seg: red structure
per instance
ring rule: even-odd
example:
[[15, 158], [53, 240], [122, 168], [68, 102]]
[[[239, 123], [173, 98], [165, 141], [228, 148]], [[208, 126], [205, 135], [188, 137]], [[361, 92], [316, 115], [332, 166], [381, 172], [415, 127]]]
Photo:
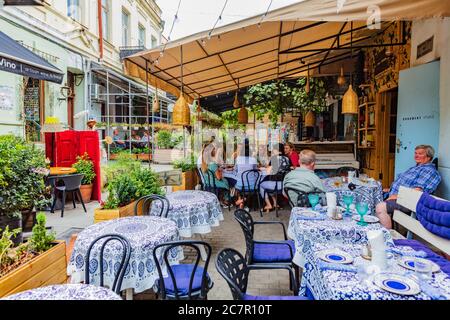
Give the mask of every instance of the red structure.
[[[101, 158], [98, 131], [63, 131], [65, 132], [53, 133], [46, 133], [45, 135], [46, 155], [52, 162], [54, 166], [61, 167], [71, 167], [76, 161], [76, 157], [87, 152], [94, 165], [94, 171], [96, 175], [93, 184], [92, 200], [101, 200], [101, 177], [100, 160]], [[52, 158], [54, 154], [55, 159]]]

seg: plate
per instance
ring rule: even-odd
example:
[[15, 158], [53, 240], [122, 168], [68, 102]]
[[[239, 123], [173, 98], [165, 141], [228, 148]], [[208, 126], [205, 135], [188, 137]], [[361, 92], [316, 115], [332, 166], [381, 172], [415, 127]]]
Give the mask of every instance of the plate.
[[393, 293], [401, 295], [414, 295], [419, 294], [421, 290], [419, 284], [415, 281], [411, 279], [404, 276], [398, 274], [384, 273], [380, 273], [374, 277], [374, 284], [384, 290]]
[[328, 249], [318, 252], [318, 257], [322, 260], [333, 263], [342, 264], [349, 264], [353, 262], [353, 257], [349, 254], [341, 250], [337, 249]]
[[431, 263], [432, 267], [432, 270], [431, 270], [433, 273], [441, 271], [440, 270], [440, 266], [435, 263], [434, 262], [427, 259], [421, 258], [409, 257], [405, 256], [398, 260], [398, 264], [403, 267], [410, 270], [415, 270], [414, 265], [415, 267], [415, 260]]
[[297, 214], [301, 217], [306, 217], [313, 218], [317, 217], [322, 216], [320, 213], [312, 210], [304, 210], [306, 211], [302, 211]]
[[[365, 215], [364, 217], [364, 221], [368, 223], [377, 223], [379, 222], [379, 218], [375, 216], [371, 215]], [[360, 215], [354, 215], [353, 214], [352, 219], [359, 222], [360, 220]]]

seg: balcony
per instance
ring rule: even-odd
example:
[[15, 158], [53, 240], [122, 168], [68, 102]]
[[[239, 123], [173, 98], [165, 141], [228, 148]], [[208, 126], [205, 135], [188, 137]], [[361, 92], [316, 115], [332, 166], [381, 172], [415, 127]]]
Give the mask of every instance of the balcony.
[[146, 47], [142, 46], [122, 46], [124, 47], [119, 47], [120, 53], [120, 59], [121, 61], [125, 58], [129, 56], [139, 52], [147, 49]]
[[4, 0], [4, 6], [24, 6], [37, 5], [41, 6], [44, 5], [44, 0]]

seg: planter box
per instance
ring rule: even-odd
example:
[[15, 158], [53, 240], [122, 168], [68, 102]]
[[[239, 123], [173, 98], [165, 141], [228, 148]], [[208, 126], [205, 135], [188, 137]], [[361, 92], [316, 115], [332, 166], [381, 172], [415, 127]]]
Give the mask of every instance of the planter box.
[[173, 186], [172, 189], [175, 193], [175, 191], [190, 190], [194, 190], [197, 183], [196, 175], [194, 171], [188, 171], [182, 173], [182, 184], [179, 186]]
[[[108, 159], [112, 160], [116, 160], [118, 158], [118, 154], [110, 154], [110, 158]], [[129, 154], [129, 157], [134, 160], [137, 159], [137, 155], [135, 154]]]
[[0, 297], [6, 296], [27, 290], [50, 285], [67, 283], [67, 269], [66, 246], [65, 241], [58, 241], [56, 245], [44, 253], [43, 253], [29, 261], [0, 279]]
[[154, 157], [153, 162], [161, 164], [171, 164], [174, 160], [178, 160], [184, 158], [184, 152], [183, 150], [173, 149], [156, 149], [154, 153]]
[[141, 161], [145, 161], [149, 162], [152, 158], [151, 154], [137, 154], [137, 159]]
[[135, 203], [137, 202], [132, 202], [126, 206], [115, 209], [107, 210], [100, 208], [95, 209], [94, 212], [94, 223], [97, 223], [114, 219], [130, 216], [134, 216], [134, 211]]

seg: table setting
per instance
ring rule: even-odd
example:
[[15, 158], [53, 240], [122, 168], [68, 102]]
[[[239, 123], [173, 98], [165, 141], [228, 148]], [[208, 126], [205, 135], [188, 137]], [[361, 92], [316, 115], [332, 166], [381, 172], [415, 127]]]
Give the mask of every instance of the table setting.
[[[85, 258], [89, 245], [98, 237], [108, 234], [119, 234], [128, 239], [131, 245], [131, 253], [130, 264], [126, 270], [121, 289], [133, 289], [137, 294], [153, 287], [159, 278], [152, 252], [154, 247], [158, 244], [166, 242], [179, 240], [179, 233], [175, 222], [165, 218], [150, 216], [134, 216], [111, 220], [91, 225], [78, 234], [67, 269], [67, 273], [71, 278], [71, 283], [79, 283], [84, 281], [85, 263]], [[116, 241], [111, 241], [104, 253], [104, 281], [106, 286], [111, 286], [115, 277], [115, 271], [119, 266], [122, 256], [122, 246]], [[99, 253], [98, 249], [103, 242], [99, 241], [92, 251], [90, 265], [91, 283], [99, 285]], [[184, 258], [182, 250], [178, 247], [173, 249], [169, 257], [170, 263], [176, 264]], [[158, 259], [163, 262], [162, 251]]]
[[[313, 295], [314, 299], [327, 300], [444, 300], [450, 299], [450, 278], [446, 273], [442, 272], [437, 264], [426, 258], [426, 253], [422, 251], [416, 251], [409, 247], [391, 247], [387, 246], [381, 230], [373, 230], [368, 232], [369, 244], [338, 244], [333, 245], [322, 243], [307, 243], [305, 253], [306, 262], [301, 285], [301, 294]], [[368, 258], [367, 251], [369, 245], [371, 253]]]

